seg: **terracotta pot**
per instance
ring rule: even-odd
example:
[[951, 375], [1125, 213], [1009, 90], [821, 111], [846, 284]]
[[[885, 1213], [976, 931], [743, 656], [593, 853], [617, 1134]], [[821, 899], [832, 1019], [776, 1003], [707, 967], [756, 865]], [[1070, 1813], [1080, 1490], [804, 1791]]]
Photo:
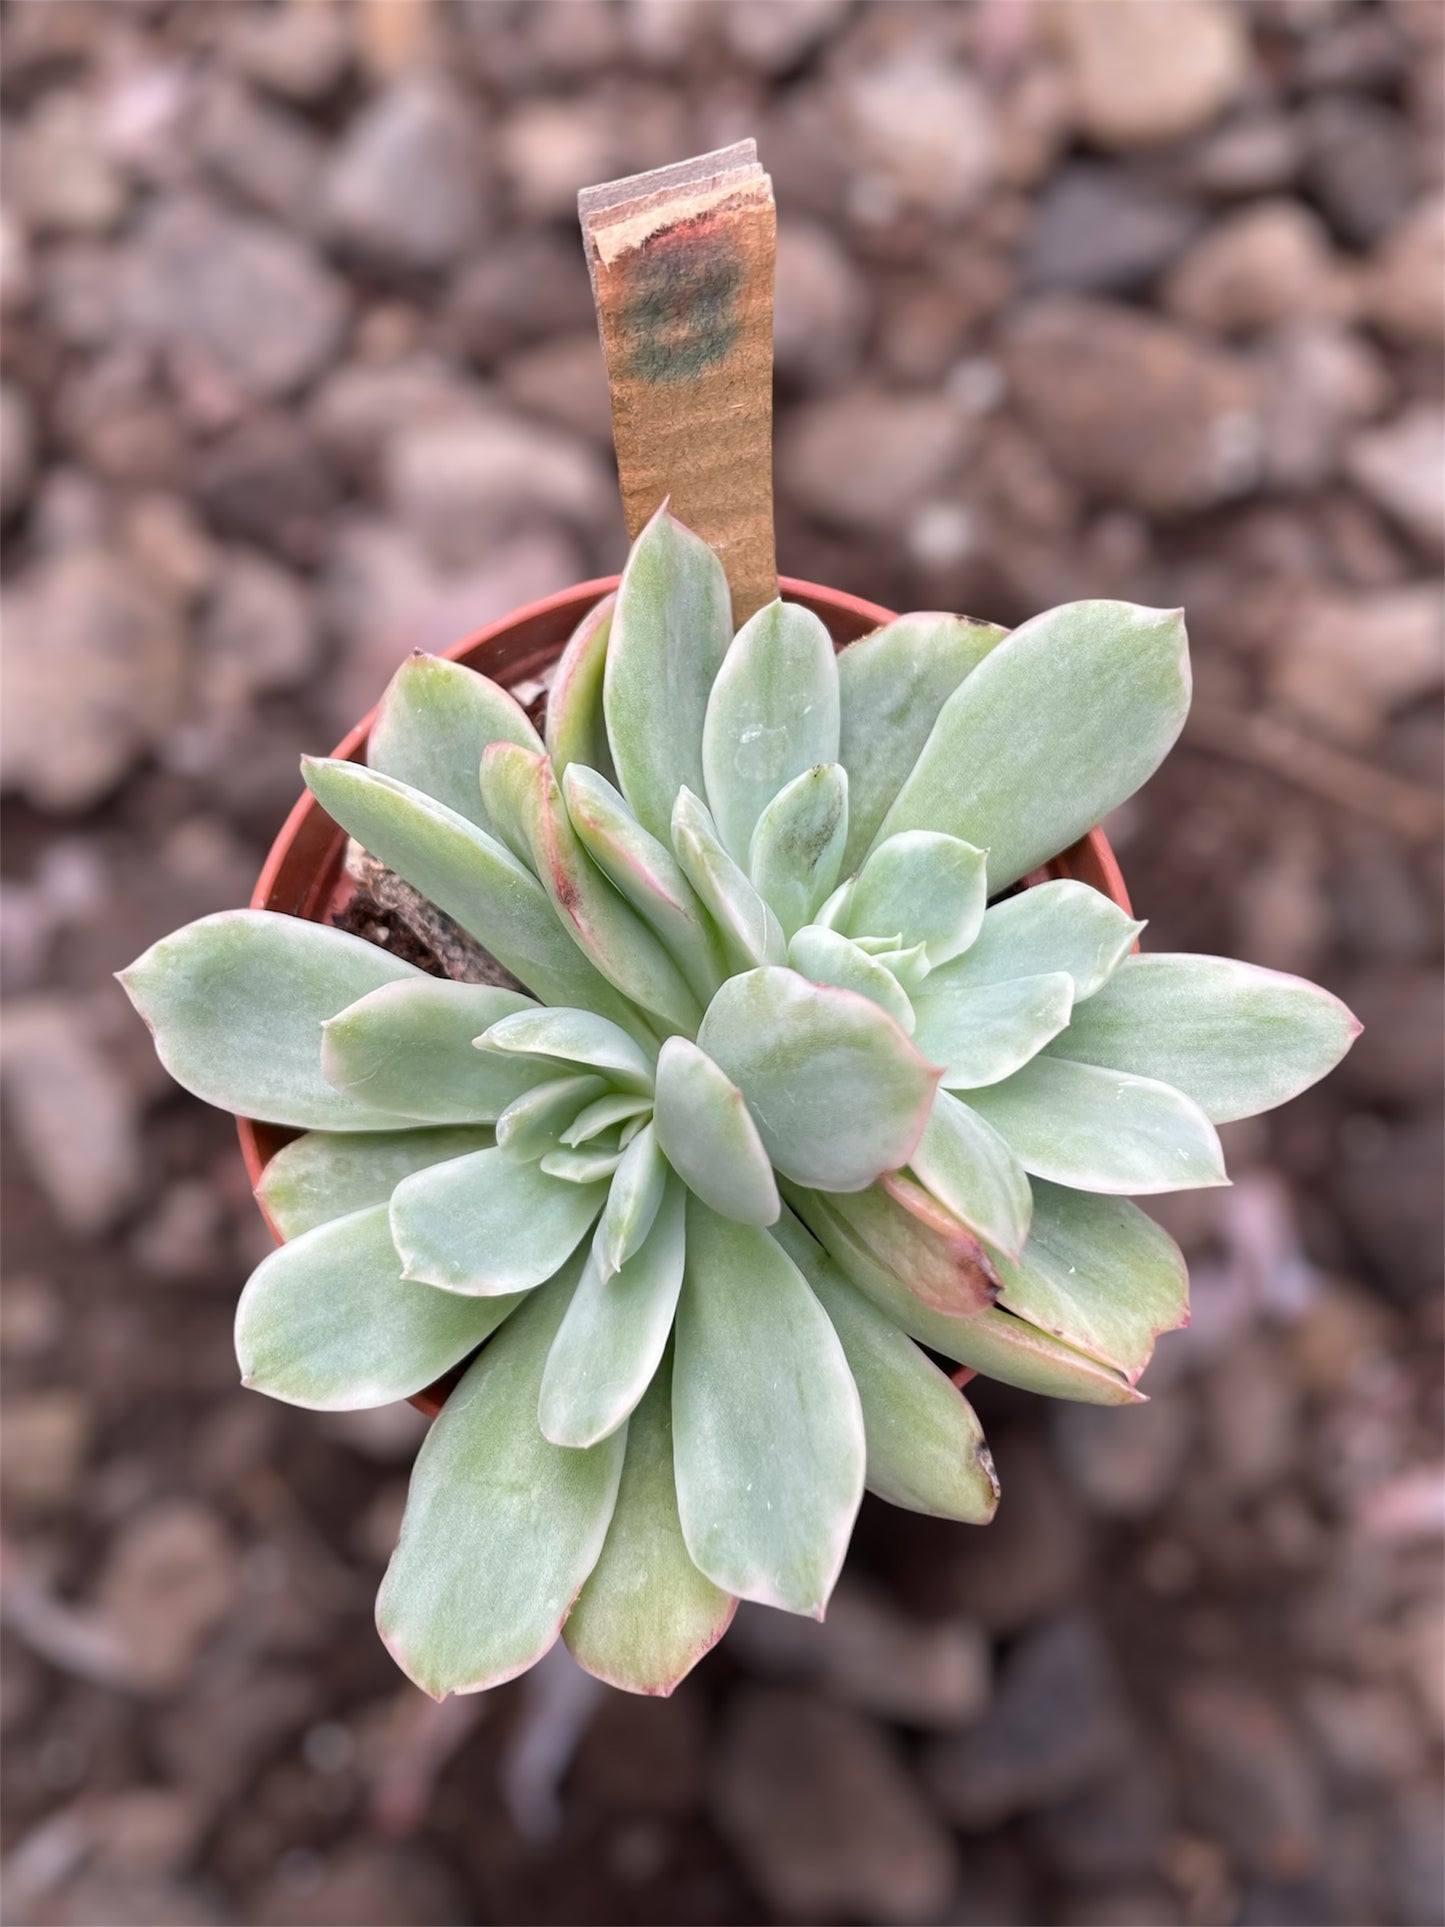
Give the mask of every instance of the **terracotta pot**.
[[[251, 906], [326, 923], [347, 901], [354, 887], [343, 869], [345, 837], [307, 791], [293, 808], [270, 851], [251, 898]], [[539, 677], [556, 659], [580, 619], [595, 602], [616, 588], [618, 577], [590, 581], [534, 603], [479, 630], [443, 652], [509, 687]], [[838, 646], [851, 641], [893, 618], [893, 612], [857, 597], [787, 577], [780, 579], [781, 593], [818, 613]], [[1087, 882], [1128, 912], [1130, 906], [1119, 866], [1102, 832], [1096, 828], [1027, 882], [1062, 876]], [[238, 1131], [247, 1171], [254, 1188], [271, 1156], [297, 1132], [282, 1127], [239, 1118]], [[349, 732], [332, 753], [339, 758], [362, 761], [374, 710]], [[444, 1381], [411, 1401], [431, 1415], [438, 1409], [448, 1387]], [[279, 1234], [267, 1216], [268, 1226], [279, 1242]]]

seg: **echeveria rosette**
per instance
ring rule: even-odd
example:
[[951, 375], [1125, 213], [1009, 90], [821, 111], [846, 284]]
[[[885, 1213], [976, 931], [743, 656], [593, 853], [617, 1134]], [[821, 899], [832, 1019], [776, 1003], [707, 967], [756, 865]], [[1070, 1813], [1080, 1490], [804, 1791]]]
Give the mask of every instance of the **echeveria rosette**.
[[1004, 894], [1102, 818], [1152, 773], [1183, 725], [1190, 678], [1180, 615], [1099, 600], [1049, 611], [1012, 632], [944, 614], [906, 615], [837, 654], [815, 615], [777, 600], [733, 633], [724, 572], [704, 543], [661, 512], [636, 541], [618, 592], [586, 616], [556, 669], [543, 740], [507, 692], [459, 665], [417, 656], [396, 674], [370, 737], [370, 766], [312, 761], [305, 779], [337, 823], [471, 933], [525, 990], [441, 981], [340, 931], [257, 911], [207, 917], [154, 947], [124, 976], [170, 1070], [189, 1090], [239, 1113], [303, 1131], [268, 1165], [259, 1194], [286, 1241], [248, 1281], [236, 1322], [244, 1381], [287, 1401], [330, 1410], [401, 1399], [471, 1360], [423, 1445], [377, 1619], [400, 1665], [431, 1693], [480, 1689], [524, 1671], [562, 1634], [587, 1669], [629, 1690], [666, 1693], [723, 1633], [739, 1596], [821, 1616], [865, 1486], [905, 1507], [973, 1523], [990, 1518], [998, 1493], [974, 1412], [930, 1352], [1018, 1386], [1096, 1403], [1130, 1403], [1156, 1337], [1188, 1316], [1181, 1254], [1130, 1196], [1226, 1182], [1215, 1125], [1286, 1101], [1338, 1061], [1358, 1026], [1336, 999], [1304, 982], [1222, 959], [1137, 954], [1138, 924], [1085, 884], [1059, 880]]

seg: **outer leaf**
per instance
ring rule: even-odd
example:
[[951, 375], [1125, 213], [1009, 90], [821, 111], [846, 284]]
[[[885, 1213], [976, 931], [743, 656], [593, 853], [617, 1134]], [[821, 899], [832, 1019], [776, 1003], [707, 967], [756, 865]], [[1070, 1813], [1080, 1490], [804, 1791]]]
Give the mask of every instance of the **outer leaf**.
[[583, 1452], [556, 1447], [544, 1438], [534, 1419], [543, 1364], [573, 1287], [574, 1269], [522, 1305], [452, 1393], [420, 1449], [411, 1482], [401, 1536], [378, 1596], [377, 1623], [384, 1642], [408, 1677], [435, 1697], [491, 1687], [526, 1670], [551, 1646], [583, 1582], [598, 1560], [615, 1504], [626, 1440], [621, 1432]]
[[310, 1230], [269, 1255], [253, 1273], [240, 1298], [234, 1337], [244, 1385], [292, 1404], [323, 1410], [361, 1409], [386, 1404], [422, 1390], [481, 1343], [520, 1301], [519, 1295], [475, 1301], [406, 1281], [390, 1235], [387, 1206], [382, 1203]]
[[901, 833], [880, 844], [862, 866], [847, 914], [846, 930], [854, 936], [902, 936], [901, 949], [923, 943], [931, 969], [966, 951], [980, 930], [986, 903], [986, 853], [953, 837], [927, 831]]
[[491, 1145], [493, 1133], [486, 1127], [448, 1127], [371, 1133], [308, 1132], [285, 1145], [267, 1164], [255, 1195], [283, 1238], [288, 1240], [325, 1223], [388, 1200], [397, 1183], [413, 1172]]
[[796, 932], [789, 946], [788, 961], [794, 970], [816, 984], [829, 984], [858, 993], [876, 1003], [910, 1036], [915, 1029], [915, 1015], [909, 997], [889, 970], [850, 939], [821, 926], [809, 925]]
[[946, 1089], [970, 1089], [995, 1084], [1020, 1069], [1069, 1024], [1073, 994], [1072, 980], [1066, 972], [1055, 973], [976, 987], [953, 985], [935, 993], [933, 975], [914, 993], [915, 1043], [928, 1057], [944, 1066], [941, 1082]]
[[593, 1247], [593, 1258], [604, 1280], [610, 1278], [640, 1247], [650, 1231], [663, 1198], [669, 1168], [659, 1146], [654, 1125], [648, 1123], [628, 1145], [613, 1176]]
[[690, 1189], [721, 1215], [752, 1224], [769, 1225], [778, 1217], [780, 1202], [769, 1158], [741, 1093], [699, 1046], [675, 1037], [664, 1046], [658, 1064], [654, 1124], [660, 1149]]
[[1128, 917], [1103, 894], [1076, 880], [1052, 880], [1032, 887], [988, 909], [975, 940], [966, 952], [935, 972], [929, 990], [939, 994], [956, 989], [969, 989], [1062, 971], [1073, 980], [1075, 1004], [1093, 995], [1118, 967], [1144, 925]]
[[534, 1161], [560, 1146], [564, 1135], [581, 1110], [602, 1096], [607, 1091], [603, 1078], [593, 1075], [576, 1075], [535, 1085], [512, 1102], [497, 1121], [496, 1142], [515, 1161]]
[[899, 1026], [872, 1002], [849, 991], [813, 984], [791, 971], [762, 968], [728, 980], [708, 1008], [697, 1041], [742, 1092], [774, 1167], [796, 1181], [835, 1191], [859, 1190], [908, 1161], [927, 1121], [938, 1073], [914, 1048]]
[[[703, 1008], [664, 946], [591, 860], [570, 821], [559, 785], [544, 754], [530, 760], [530, 783], [519, 787], [516, 806], [529, 839], [533, 863], [561, 924], [600, 973], [620, 991], [671, 1028], [692, 1031]], [[525, 753], [505, 747], [489, 752], [484, 761], [484, 779], [495, 758], [517, 763]]]
[[244, 1116], [281, 1124], [335, 1131], [376, 1130], [413, 1121], [335, 1090], [321, 1075], [321, 1025], [327, 1017], [384, 983], [421, 980], [424, 973], [368, 943], [331, 928], [268, 912], [243, 910], [209, 915], [162, 939], [118, 976], [123, 988], [152, 1031], [161, 1061], [178, 1083], [197, 1097]]
[[479, 791], [479, 772], [483, 752], [492, 742], [505, 741], [536, 749], [542, 744], [521, 706], [494, 681], [459, 663], [416, 652], [397, 671], [381, 700], [367, 742], [368, 767], [429, 796], [488, 832], [492, 828]]
[[1136, 1381], [1151, 1355], [1157, 1335], [1188, 1323], [1188, 1277], [1182, 1254], [1168, 1234], [1126, 1199], [1098, 1196], [1041, 1182], [1037, 1185], [1034, 1220], [1028, 1241], [1017, 1261], [1000, 1260], [1003, 1285], [1001, 1304]]
[[628, 1424], [626, 1455], [617, 1503], [600, 1558], [563, 1629], [564, 1638], [581, 1667], [610, 1684], [638, 1694], [667, 1695], [722, 1636], [733, 1616], [737, 1601], [711, 1583], [692, 1562], [683, 1539], [674, 1481], [670, 1362], [666, 1358]]
[[1018, 1316], [995, 1307], [958, 1318], [926, 1308], [895, 1275], [878, 1262], [832, 1208], [833, 1201], [813, 1192], [788, 1187], [788, 1200], [852, 1284], [904, 1331], [939, 1354], [959, 1361], [988, 1376], [1032, 1392], [1089, 1403], [1115, 1405], [1139, 1402], [1141, 1397], [1121, 1374], [1056, 1339]]
[[610, 1434], [627, 1421], [658, 1369], [673, 1323], [683, 1274], [685, 1189], [674, 1177], [643, 1245], [614, 1275], [604, 1278], [594, 1252], [588, 1261], [548, 1357], [540, 1392], [538, 1420], [545, 1435], [557, 1445], [585, 1447]]
[[1080, 1012], [1050, 1054], [1158, 1079], [1186, 1093], [1216, 1124], [1251, 1115], [1285, 1102], [1323, 1077], [1344, 1056], [1362, 1026], [1337, 998], [1305, 980], [1222, 958], [1158, 953], [1127, 958], [1105, 988]]
[[813, 766], [837, 762], [839, 726], [838, 680], [832, 642], [822, 621], [808, 609], [776, 599], [752, 615], [736, 633], [713, 683], [704, 720], [702, 749], [707, 801], [724, 845], [737, 862], [746, 863], [754, 828], [765, 807], [784, 787]]
[[708, 545], [667, 514], [661, 507], [634, 542], [618, 591], [604, 676], [604, 708], [608, 736], [622, 791], [642, 826], [664, 842], [669, 838], [674, 800], [682, 788], [703, 793], [702, 731], [709, 693], [732, 636], [731, 599], [722, 566]]
[[1029, 1173], [1090, 1191], [1144, 1194], [1228, 1183], [1218, 1137], [1204, 1113], [1191, 1099], [1159, 1081], [1042, 1056], [1002, 1082], [970, 1093], [969, 1103], [1001, 1133]]
[[851, 1284], [790, 1212], [785, 1212], [773, 1234], [801, 1271], [828, 1314], [841, 1343], [861, 1401], [867, 1449], [866, 1486], [878, 1496], [908, 1509], [975, 1524], [987, 1523], [996, 1509], [1000, 1489], [977, 1416], [950, 1379], [893, 1323]]
[[879, 839], [913, 828], [943, 830], [989, 851], [988, 892], [995, 894], [1076, 840], [1137, 789], [1155, 770], [1182, 729], [1191, 693], [1183, 615], [1114, 601], [1084, 601], [1046, 612], [1025, 623], [994, 649], [946, 702], [917, 763], [885, 817]]
[[785, 953], [785, 938], [777, 918], [744, 873], [723, 848], [706, 807], [686, 788], [678, 794], [672, 818], [673, 845], [680, 866], [721, 933], [732, 967], [743, 969], [760, 962], [780, 963]]
[[327, 1080], [344, 1093], [430, 1123], [492, 1123], [516, 1096], [551, 1073], [549, 1064], [482, 1056], [472, 1048], [472, 1038], [502, 1016], [535, 1007], [530, 999], [503, 989], [425, 977], [381, 986], [331, 1018], [323, 1025], [321, 1063]]
[[488, 1053], [519, 1054], [558, 1059], [595, 1069], [621, 1088], [644, 1093], [652, 1091], [653, 1059], [625, 1030], [588, 1010], [556, 1009], [523, 1011], [495, 1021], [475, 1043]]
[[748, 868], [753, 884], [778, 917], [787, 937], [808, 922], [836, 883], [846, 838], [848, 814], [847, 776], [840, 763], [820, 764], [802, 773], [774, 796], [759, 816], [749, 845]]
[[580, 620], [558, 662], [548, 694], [545, 729], [546, 745], [559, 781], [573, 762], [610, 777], [615, 775], [603, 711], [603, 684], [607, 652], [616, 598], [614, 593], [603, 598]]
[[907, 614], [849, 645], [838, 658], [841, 706], [839, 755], [850, 777], [850, 829], [843, 867], [850, 872], [858, 869], [897, 793], [919, 757], [945, 700], [1007, 632], [993, 625], [944, 613]]
[[991, 1261], [976, 1239], [939, 1201], [910, 1180], [892, 1175], [862, 1192], [830, 1195], [831, 1208], [877, 1260], [902, 1281], [908, 1290], [928, 1308], [951, 1316], [975, 1314], [989, 1307], [998, 1293], [998, 1276]]
[[484, 1297], [526, 1290], [551, 1277], [565, 1263], [596, 1217], [606, 1195], [605, 1184], [579, 1185], [547, 1175], [534, 1163], [517, 1162], [497, 1147], [416, 1173], [400, 1183], [391, 1197], [391, 1230], [406, 1278], [449, 1291]]
[[1032, 1196], [1028, 1176], [1004, 1139], [977, 1113], [947, 1091], [938, 1092], [928, 1124], [911, 1161], [912, 1170], [934, 1196], [982, 1241], [995, 1251], [1017, 1256], [1027, 1236], [1032, 1212]]
[[724, 1591], [820, 1618], [842, 1563], [862, 1491], [866, 1447], [858, 1394], [833, 1327], [794, 1264], [765, 1230], [719, 1217], [694, 1197], [688, 1203], [686, 1267], [678, 1315], [673, 1394], [675, 1471], [683, 1535], [694, 1562]]
[[635, 1026], [641, 1021], [635, 1011], [590, 965], [558, 923], [545, 891], [535, 877], [498, 841], [455, 812], [403, 784], [342, 760], [302, 759], [306, 782], [328, 813], [380, 861], [392, 868], [484, 945], [497, 961], [546, 1004], [583, 1006]]
[[563, 794], [575, 830], [594, 861], [664, 944], [704, 1005], [727, 974], [721, 940], [671, 851], [639, 825], [620, 793], [597, 770], [573, 763], [562, 780]]

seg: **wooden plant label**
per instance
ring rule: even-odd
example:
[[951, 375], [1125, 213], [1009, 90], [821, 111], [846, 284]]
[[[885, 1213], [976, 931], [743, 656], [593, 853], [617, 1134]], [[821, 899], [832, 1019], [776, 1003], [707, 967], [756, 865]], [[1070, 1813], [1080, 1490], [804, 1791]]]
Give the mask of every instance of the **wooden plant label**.
[[738, 624], [777, 595], [771, 470], [772, 322], [776, 219], [771, 183], [756, 159], [756, 142], [748, 140], [710, 154], [581, 192], [579, 211], [609, 383], [621, 492], [629, 537], [635, 537], [665, 497], [676, 516], [710, 543], [725, 568]]

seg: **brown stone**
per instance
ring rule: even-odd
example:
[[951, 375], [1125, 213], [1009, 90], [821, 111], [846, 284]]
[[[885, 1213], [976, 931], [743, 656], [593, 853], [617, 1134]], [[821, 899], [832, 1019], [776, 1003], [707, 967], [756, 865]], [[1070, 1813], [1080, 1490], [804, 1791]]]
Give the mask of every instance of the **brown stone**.
[[1021, 311], [1005, 336], [1003, 354], [1010, 386], [1025, 416], [1061, 470], [1098, 496], [1127, 504], [1156, 516], [1197, 511], [1250, 489], [1260, 477], [1263, 457], [1262, 397], [1255, 372], [1243, 361], [1206, 345], [1181, 328], [1122, 306], [1063, 297], [1038, 301]]

